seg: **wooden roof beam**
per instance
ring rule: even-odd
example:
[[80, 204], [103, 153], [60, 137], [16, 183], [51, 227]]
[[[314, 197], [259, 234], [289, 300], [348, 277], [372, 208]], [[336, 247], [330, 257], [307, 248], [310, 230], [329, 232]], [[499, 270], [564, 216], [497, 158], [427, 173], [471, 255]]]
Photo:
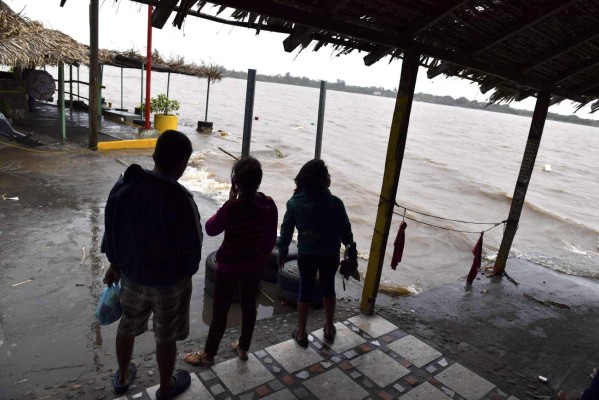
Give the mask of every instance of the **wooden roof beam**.
[[578, 65], [577, 68], [569, 70], [562, 75], [557, 78], [552, 84], [556, 85], [572, 77], [582, 73], [589, 69], [599, 65], [599, 56], [590, 59], [583, 63]]
[[[307, 47], [312, 39], [311, 37], [315, 30], [300, 25], [295, 27], [294, 31], [283, 42], [284, 48], [286, 52], [293, 52], [298, 46], [303, 45]], [[317, 12], [317, 14], [323, 17], [333, 15], [346, 4], [347, 4], [349, 0], [329, 0], [329, 1], [321, 5], [321, 7]]]
[[299, 46], [303, 44], [306, 46], [311, 42], [314, 29], [307, 27], [303, 25], [296, 24], [294, 29], [292, 33], [288, 37], [284, 39], [283, 44], [285, 52], [292, 52]]
[[565, 1], [557, 1], [551, 6], [539, 10], [535, 13], [529, 15], [524, 18], [505, 30], [498, 32], [485, 41], [477, 44], [473, 46], [466, 51], [467, 54], [474, 56], [502, 42], [510, 37], [542, 20], [551, 16], [575, 3], [578, 0], [567, 0]]
[[469, 2], [469, 0], [446, 0], [434, 6], [425, 17], [405, 33], [406, 36], [411, 39], [415, 39], [419, 35], [444, 18], [465, 4]]
[[171, 14], [174, 10], [179, 0], [160, 0], [156, 6], [152, 14], [152, 27], [159, 29], [162, 29], [167, 21]]
[[592, 31], [588, 33], [577, 38], [573, 41], [569, 41], [559, 46], [555, 47], [529, 62], [521, 66], [520, 71], [522, 73], [524, 73], [555, 58], [560, 56], [589, 41], [599, 36], [599, 32], [595, 31]]
[[394, 48], [386, 46], [378, 46], [364, 57], [364, 63], [366, 66], [370, 66], [377, 62], [381, 59], [386, 56], [394, 50]]

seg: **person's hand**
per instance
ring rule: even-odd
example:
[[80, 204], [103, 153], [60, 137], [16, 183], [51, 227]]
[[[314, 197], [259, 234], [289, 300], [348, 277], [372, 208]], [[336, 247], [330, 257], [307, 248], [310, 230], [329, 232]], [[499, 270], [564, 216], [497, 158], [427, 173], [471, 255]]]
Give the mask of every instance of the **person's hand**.
[[107, 270], [104, 277], [103, 282], [109, 286], [113, 284], [114, 283], [119, 281], [121, 277], [121, 272], [111, 263], [109, 268]]
[[238, 191], [236, 185], [232, 184], [231, 187], [229, 194], [229, 200], [232, 200], [236, 199], [238, 195]]
[[284, 265], [286, 261], [285, 258], [278, 257], [277, 261], [279, 268], [282, 268]]

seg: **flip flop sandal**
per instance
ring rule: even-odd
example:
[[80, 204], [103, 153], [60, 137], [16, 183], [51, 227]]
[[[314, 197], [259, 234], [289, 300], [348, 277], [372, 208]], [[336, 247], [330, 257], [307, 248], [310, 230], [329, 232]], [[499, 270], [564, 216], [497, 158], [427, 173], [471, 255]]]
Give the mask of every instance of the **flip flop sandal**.
[[297, 329], [296, 329], [292, 331], [292, 336], [295, 340], [298, 345], [302, 347], [307, 348], [309, 344], [309, 341], [307, 335], [302, 338], [299, 338], [297, 334]]
[[135, 378], [137, 369], [136, 365], [133, 363], [129, 363], [129, 380], [125, 384], [121, 385], [118, 382], [120, 374], [120, 369], [116, 371], [113, 380], [113, 384], [114, 390], [117, 394], [121, 394], [126, 393]]
[[[333, 324], [333, 328], [332, 333], [327, 334], [325, 333], [323, 335], [324, 339], [329, 342], [334, 342], [334, 341], [336, 334], [337, 331], [335, 326]], [[323, 332], [327, 332], [326, 331], [326, 325], [323, 329]]]
[[172, 389], [167, 393], [161, 393], [160, 389], [155, 393], [156, 399], [159, 400], [171, 400], [185, 391], [190, 386], [191, 382], [191, 377], [188, 371], [182, 370], [177, 370], [173, 376], [175, 383]]
[[214, 365], [215, 364], [214, 360], [210, 360], [212, 361], [201, 359], [204, 354], [203, 352], [194, 352], [192, 353], [187, 353], [183, 356], [183, 360], [187, 363], [196, 366], [203, 366], [210, 367]]
[[236, 352], [239, 359], [243, 360], [241, 361], [246, 361], [248, 360], [248, 356], [247, 351], [243, 350], [240, 346], [239, 348], [239, 344], [236, 340], [235, 342], [232, 342], [231, 345], [232, 350]]

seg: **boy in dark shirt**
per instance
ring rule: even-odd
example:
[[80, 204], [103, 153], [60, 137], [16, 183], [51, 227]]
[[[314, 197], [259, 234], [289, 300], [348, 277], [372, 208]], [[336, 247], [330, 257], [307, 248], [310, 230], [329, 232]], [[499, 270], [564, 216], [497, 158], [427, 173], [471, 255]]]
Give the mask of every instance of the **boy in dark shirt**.
[[176, 181], [182, 176], [192, 152], [191, 142], [183, 133], [170, 130], [163, 133], [158, 139], [153, 157], [155, 164], [154, 170], [145, 170], [135, 164], [131, 165], [111, 190], [105, 209], [105, 232], [102, 246], [111, 264], [105, 275], [104, 283], [109, 284], [121, 280], [120, 296], [123, 312], [119, 325], [116, 340], [116, 348], [119, 368], [114, 377], [113, 387], [117, 393], [125, 393], [136, 375], [136, 367], [131, 361], [135, 337], [147, 331], [148, 318], [153, 312], [153, 327], [156, 344], [156, 355], [160, 373], [160, 387], [156, 393], [157, 400], [173, 399], [190, 385], [190, 374], [186, 371], [181, 370], [172, 375], [176, 356], [176, 341], [185, 339], [189, 333], [189, 308], [192, 289], [191, 277], [198, 271], [203, 236], [199, 213], [192, 195]]

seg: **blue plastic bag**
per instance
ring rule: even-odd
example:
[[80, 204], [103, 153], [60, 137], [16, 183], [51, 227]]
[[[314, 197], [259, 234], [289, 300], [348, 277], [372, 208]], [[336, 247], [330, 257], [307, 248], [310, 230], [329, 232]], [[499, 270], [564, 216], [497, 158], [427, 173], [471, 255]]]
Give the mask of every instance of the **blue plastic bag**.
[[118, 281], [110, 286], [105, 288], [102, 293], [96, 310], [96, 317], [101, 325], [108, 325], [120, 319], [122, 311], [119, 294], [120, 290], [120, 286]]

